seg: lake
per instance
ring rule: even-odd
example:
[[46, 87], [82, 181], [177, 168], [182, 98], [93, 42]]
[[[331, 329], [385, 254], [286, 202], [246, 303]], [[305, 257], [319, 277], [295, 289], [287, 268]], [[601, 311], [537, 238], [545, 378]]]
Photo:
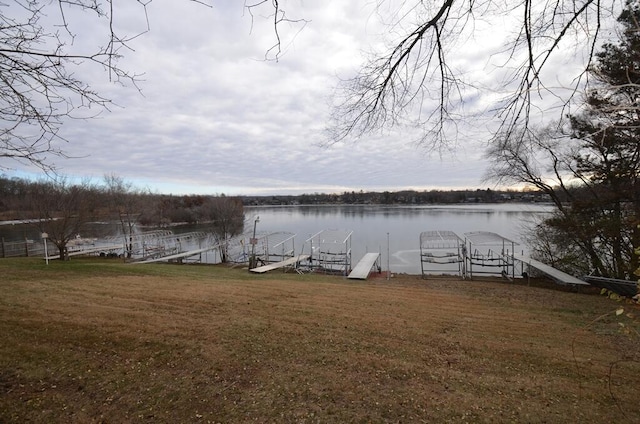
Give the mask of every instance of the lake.
[[426, 231], [441, 230], [453, 231], [463, 239], [466, 232], [483, 231], [494, 232], [517, 243], [516, 252], [527, 252], [528, 248], [522, 242], [527, 226], [553, 211], [552, 205], [507, 203], [501, 204], [428, 205], [422, 206], [345, 205], [301, 206], [246, 207], [245, 212], [248, 222], [252, 225], [256, 216], [260, 219], [256, 224], [257, 232], [286, 231], [296, 233], [295, 244], [296, 252], [301, 252], [304, 241], [319, 231], [327, 229], [352, 230], [352, 261], [354, 265], [367, 252], [382, 252], [382, 265], [385, 270], [388, 262], [392, 272], [398, 273], [421, 274], [419, 233]]
[[[295, 233], [295, 252], [301, 254], [305, 240], [325, 229], [351, 230], [352, 264], [355, 265], [366, 252], [382, 252], [381, 266], [386, 270], [389, 263], [391, 271], [397, 273], [421, 274], [419, 233], [426, 231], [441, 230], [453, 231], [463, 239], [466, 232], [483, 231], [494, 232], [517, 243], [516, 252], [528, 252], [527, 246], [522, 243], [524, 233], [527, 226], [551, 212], [554, 208], [550, 205], [505, 203], [507, 204], [475, 204], [407, 206], [359, 205], [293, 206], [262, 206], [245, 208], [247, 224], [246, 232], [251, 232], [255, 219], [259, 217], [256, 228], [258, 234], [280, 231]], [[0, 225], [0, 236], [9, 241], [25, 240], [23, 238], [40, 239], [37, 230], [31, 225]], [[175, 233], [198, 230], [205, 231], [207, 226], [191, 226], [174, 227]], [[113, 231], [114, 226], [96, 225], [102, 234], [81, 234], [85, 237], [103, 236], [106, 231]]]

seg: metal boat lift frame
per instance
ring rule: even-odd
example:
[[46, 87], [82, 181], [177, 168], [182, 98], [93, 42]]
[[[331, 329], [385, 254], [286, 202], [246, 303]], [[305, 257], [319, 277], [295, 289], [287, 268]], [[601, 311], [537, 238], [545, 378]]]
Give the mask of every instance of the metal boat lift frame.
[[[167, 261], [176, 261], [182, 263], [188, 261], [201, 262], [201, 255], [208, 252], [225, 249], [231, 263], [247, 263], [249, 256], [247, 249], [249, 236], [245, 234], [220, 241], [210, 233], [202, 233], [198, 249], [183, 251], [178, 247], [168, 245], [170, 249], [163, 245], [161, 251], [169, 253], [163, 255], [149, 256], [138, 263], [147, 263]], [[295, 233], [272, 232], [256, 236], [256, 244], [255, 255], [264, 264], [282, 261], [295, 255], [294, 243]], [[180, 241], [180, 235], [159, 237], [158, 241], [168, 241], [173, 243], [173, 239]], [[200, 233], [190, 233], [183, 235], [182, 240], [194, 237]], [[219, 257], [223, 255], [218, 251]]]
[[[468, 272], [469, 278], [473, 279], [474, 269], [475, 265], [475, 274], [499, 274], [506, 278], [515, 279], [515, 262], [514, 253], [515, 247], [518, 243], [492, 232], [477, 231], [473, 232], [464, 233], [467, 247], [467, 256]], [[497, 267], [500, 271], [498, 272], [494, 271]]]
[[[466, 254], [465, 241], [452, 231], [434, 230], [436, 231], [425, 231], [420, 234], [420, 254], [422, 278], [426, 279], [427, 274], [434, 273], [439, 273], [444, 274], [453, 273], [458, 275], [463, 278], [466, 278]], [[451, 269], [454, 265], [457, 269]]]
[[307, 269], [313, 272], [318, 272], [338, 274], [346, 276], [351, 272], [352, 248], [352, 243], [351, 238], [354, 231], [346, 230], [322, 230], [309, 238], [305, 241], [301, 254], [308, 254]]
[[[270, 233], [257, 234], [255, 238], [255, 249], [254, 253], [257, 261], [263, 265], [271, 264], [281, 262], [294, 257], [295, 255], [295, 234], [288, 232], [268, 232]], [[251, 237], [247, 237], [248, 242], [242, 245], [251, 247]], [[245, 255], [247, 261], [251, 253]]]

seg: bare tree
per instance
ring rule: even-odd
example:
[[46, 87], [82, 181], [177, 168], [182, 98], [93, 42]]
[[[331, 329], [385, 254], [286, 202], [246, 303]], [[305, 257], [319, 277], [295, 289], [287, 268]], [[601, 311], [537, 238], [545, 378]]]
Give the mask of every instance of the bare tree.
[[[444, 0], [429, 2], [411, 0], [396, 2], [377, 0], [379, 14], [390, 15], [389, 33], [395, 37], [386, 52], [374, 54], [354, 77], [343, 81], [329, 130], [332, 142], [361, 137], [367, 133], [393, 127], [410, 127], [418, 133], [417, 140], [424, 147], [440, 150], [450, 148], [458, 136], [458, 125], [464, 119], [474, 116], [464, 108], [486, 94], [489, 109], [498, 122], [495, 134], [508, 134], [518, 129], [528, 129], [532, 114], [543, 97], [557, 97], [557, 73], [547, 71], [554, 59], [563, 58], [572, 46], [581, 53], [586, 51], [582, 69], [567, 88], [569, 95], [562, 100], [562, 105], [568, 105], [575, 94], [583, 85], [596, 48], [601, 41], [602, 23], [614, 19], [622, 4], [617, 0], [549, 0], [541, 2], [530, 0], [505, 1], [495, 0]], [[503, 62], [497, 68], [504, 77], [494, 86], [483, 86], [467, 77], [469, 69], [455, 65], [455, 61], [474, 52], [464, 46], [475, 43], [473, 29], [487, 20], [497, 18], [516, 23], [513, 33], [504, 32], [499, 20], [494, 21], [494, 37], [506, 37], [501, 47], [479, 59], [485, 63], [492, 57]], [[398, 3], [394, 14], [381, 8]]]
[[220, 196], [208, 198], [202, 208], [202, 215], [212, 223], [212, 230], [222, 247], [220, 251], [222, 263], [228, 261], [228, 239], [241, 233], [244, 227], [244, 208], [241, 200], [233, 197]]
[[[88, 109], [108, 109], [111, 102], [87, 84], [77, 73], [82, 64], [93, 64], [105, 69], [113, 82], [136, 84], [136, 76], [119, 67], [118, 62], [122, 51], [135, 36], [126, 36], [115, 32], [113, 6], [112, 1], [104, 2], [88, 0], [40, 2], [29, 0], [17, 0], [0, 4], [0, 117], [3, 123], [0, 133], [0, 156], [34, 164], [45, 170], [53, 170], [52, 155], [66, 157], [63, 150], [57, 143], [66, 141], [59, 134], [60, 127], [67, 118], [86, 117], [97, 112]], [[100, 45], [90, 52], [74, 45], [75, 34], [68, 16], [77, 10], [83, 11], [83, 18], [96, 19], [95, 32], [102, 31]], [[142, 13], [146, 13], [146, 6], [140, 2]]]
[[[390, 23], [389, 33], [394, 37], [387, 52], [373, 54], [356, 76], [345, 81], [330, 127], [331, 141], [338, 141], [395, 126], [410, 126], [420, 133], [416, 138], [424, 146], [439, 149], [447, 148], [455, 140], [461, 120], [468, 116], [465, 107], [474, 97], [489, 92], [497, 98], [489, 105], [500, 122], [496, 133], [509, 133], [522, 126], [528, 128], [532, 112], [538, 105], [536, 99], [546, 95], [554, 96], [555, 74], [544, 74], [555, 57], [566, 54], [566, 45], [587, 46], [583, 69], [587, 69], [601, 40], [602, 23], [613, 17], [621, 7], [621, 0], [548, 0], [541, 2], [522, 0], [511, 2], [500, 0], [442, 0], [433, 2], [376, 0], [377, 13]], [[150, 30], [149, 21], [137, 33], [127, 34], [116, 32], [117, 7], [112, 0], [53, 0], [49, 2], [30, 0], [15, 0], [10, 3], [0, 3], [0, 118], [4, 122], [0, 132], [0, 156], [34, 164], [46, 170], [54, 168], [51, 156], [65, 156], [60, 129], [67, 118], [89, 117], [111, 106], [111, 101], [89, 86], [79, 66], [92, 64], [104, 69], [111, 81], [136, 85], [138, 76], [119, 66], [119, 59], [130, 49], [132, 40]], [[498, 87], [483, 87], [465, 77], [468, 70], [455, 64], [458, 54], [469, 54], [460, 47], [472, 41], [474, 26], [496, 17], [518, 22], [513, 34], [507, 34], [502, 48], [493, 53], [502, 59], [503, 79]], [[267, 60], [278, 60], [283, 52], [283, 31], [291, 27], [296, 34], [309, 21], [290, 15], [291, 3], [281, 0], [244, 0], [244, 8], [252, 20], [256, 17], [272, 22], [273, 46], [264, 54]], [[96, 48], [81, 52], [73, 41], [82, 35], [74, 32], [73, 19], [93, 19], [101, 38]], [[586, 78], [584, 73], [576, 76], [568, 90], [578, 90]], [[137, 1], [141, 16], [146, 17], [150, 1]], [[186, 0], [208, 6], [215, 5], [215, 0]]]
[[[567, 271], [576, 269], [577, 261], [572, 259], [579, 250], [588, 262], [590, 271], [597, 275], [619, 278], [628, 278], [639, 261], [633, 254], [633, 244], [637, 243], [639, 232], [635, 229], [640, 207], [637, 191], [638, 162], [634, 161], [623, 144], [605, 146], [599, 137], [589, 140], [578, 138], [568, 126], [560, 129], [554, 127], [536, 131], [526, 130], [521, 134], [506, 136], [492, 145], [485, 154], [492, 162], [485, 179], [501, 184], [523, 184], [537, 189], [547, 194], [555, 206], [553, 214], [535, 229], [536, 246], [552, 251], [548, 247], [551, 240], [556, 240], [555, 252], [541, 258], [553, 263], [565, 262]], [[631, 160], [618, 160], [628, 156]], [[636, 150], [640, 147], [636, 140]]]
[[597, 275], [618, 278], [629, 278], [638, 266], [638, 259], [632, 247], [640, 243], [640, 231], [637, 227], [640, 219], [640, 117], [638, 101], [640, 97], [640, 3], [628, 0], [618, 18], [621, 29], [618, 42], [604, 44], [594, 55], [595, 61], [589, 69], [591, 80], [579, 113], [569, 115], [564, 125], [558, 124], [543, 131], [533, 131], [523, 125], [519, 132], [507, 131], [501, 134], [486, 155], [493, 161], [487, 177], [499, 183], [523, 183], [536, 187], [549, 195], [556, 206], [556, 214], [545, 222], [547, 228], [557, 232], [564, 243], [576, 246], [589, 261], [591, 271]]
[[492, 181], [500, 185], [523, 184], [533, 187], [549, 195], [554, 204], [560, 212], [564, 212], [566, 208], [565, 199], [571, 196], [571, 181], [575, 181], [574, 171], [575, 167], [574, 157], [580, 151], [580, 144], [579, 140], [568, 138], [554, 126], [541, 129], [520, 129], [518, 133], [514, 131], [503, 133], [496, 138], [496, 142], [490, 146], [485, 155], [492, 162], [485, 177], [486, 181]]
[[[551, 242], [563, 238], [556, 235], [550, 236], [548, 229], [535, 228], [532, 237], [538, 242], [529, 244], [544, 248], [539, 253], [543, 255], [542, 259], [557, 266], [562, 262], [560, 249], [570, 251], [566, 244], [575, 244], [583, 252], [589, 252], [589, 256], [593, 258], [593, 266], [600, 273], [606, 273], [605, 267], [600, 259], [601, 255], [593, 244], [597, 242], [592, 236], [590, 229], [590, 219], [580, 224], [580, 216], [573, 212], [581, 212], [570, 206], [584, 197], [586, 191], [577, 189], [576, 183], [586, 177], [577, 172], [575, 158], [580, 150], [580, 141], [565, 136], [554, 128], [535, 131], [531, 129], [522, 129], [520, 134], [506, 133], [486, 151], [486, 155], [492, 162], [485, 178], [489, 181], [507, 185], [517, 183], [533, 187], [547, 194], [555, 206], [554, 216], [552, 220], [556, 223], [565, 222], [563, 234], [565, 246], [557, 245], [554, 249]], [[565, 267], [565, 271], [571, 271]]]
[[283, 41], [281, 33], [281, 28], [283, 24], [295, 27], [297, 33], [302, 30], [309, 21], [302, 18], [292, 18], [287, 15], [287, 12], [282, 5], [283, 1], [275, 0], [245, 0], [245, 9], [251, 18], [253, 29], [253, 23], [256, 16], [261, 16], [272, 21], [273, 33], [273, 44], [265, 51], [265, 60], [269, 60], [278, 61], [283, 53]]
[[[112, 99], [106, 97], [88, 84], [87, 69], [92, 66], [104, 70], [106, 77], [114, 83], [138, 87], [139, 75], [121, 67], [119, 61], [126, 52], [133, 52], [131, 42], [151, 29], [147, 11], [153, 0], [132, 2], [146, 22], [133, 35], [116, 31], [120, 5], [111, 0], [55, 0], [47, 1], [25, 0], [12, 0], [8, 2], [0, 2], [0, 122], [0, 159], [7, 158], [23, 163], [30, 163], [46, 171], [56, 171], [52, 157], [66, 157], [63, 145], [68, 141], [60, 135], [60, 129], [67, 119], [90, 118], [113, 106]], [[284, 23], [292, 23], [276, 0], [246, 2], [244, 6], [252, 18], [256, 12], [273, 19], [275, 40], [265, 57], [278, 59], [282, 51], [279, 27]], [[96, 39], [95, 45], [87, 46], [77, 40], [87, 38], [85, 34], [75, 32], [79, 20], [85, 22], [92, 21], [91, 37]], [[210, 8], [215, 0], [184, 0]], [[7, 165], [0, 165], [1, 170]]]
[[122, 235], [125, 241], [126, 258], [130, 258], [133, 253], [133, 237], [135, 232], [135, 228], [139, 221], [145, 207], [144, 192], [134, 187], [130, 182], [127, 182], [121, 177], [112, 174], [104, 176], [106, 194], [111, 211], [116, 214], [120, 224]]
[[50, 182], [43, 182], [34, 186], [31, 195], [31, 203], [34, 214], [38, 220], [36, 224], [40, 232], [48, 234], [48, 239], [55, 244], [59, 251], [59, 257], [63, 260], [67, 258], [66, 252], [69, 242], [80, 234], [84, 226], [90, 219], [97, 190], [87, 181], [77, 185], [72, 185], [64, 178], [59, 178]]

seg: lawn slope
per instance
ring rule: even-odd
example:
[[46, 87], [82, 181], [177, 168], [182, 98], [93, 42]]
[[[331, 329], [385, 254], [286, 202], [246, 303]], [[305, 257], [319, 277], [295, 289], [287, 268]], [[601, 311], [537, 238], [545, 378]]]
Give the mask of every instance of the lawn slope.
[[[244, 270], [216, 266], [128, 265], [105, 259], [75, 259], [67, 263], [54, 261], [48, 266], [36, 259], [0, 260], [0, 422], [68, 423], [185, 422], [640, 422], [638, 344], [635, 306], [618, 303], [601, 296], [559, 291], [495, 281], [462, 281], [444, 278], [425, 280], [408, 276], [355, 282], [338, 277], [285, 274], [252, 275]], [[619, 316], [614, 312], [622, 305], [626, 311]]]

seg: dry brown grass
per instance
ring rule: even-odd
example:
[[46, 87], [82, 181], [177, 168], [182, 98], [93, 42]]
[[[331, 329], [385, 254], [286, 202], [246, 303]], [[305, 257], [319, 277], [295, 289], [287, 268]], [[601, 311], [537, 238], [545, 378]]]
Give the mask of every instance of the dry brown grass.
[[[52, 263], [49, 268], [35, 259], [0, 260], [0, 390], [0, 422], [70, 423], [183, 422], [640, 422], [638, 338], [633, 332], [636, 320], [614, 312], [620, 304], [599, 296], [486, 281], [463, 282], [452, 279], [421, 280], [411, 276], [355, 282], [336, 277], [275, 274], [260, 276], [221, 267], [155, 265], [138, 267], [104, 260], [75, 260], [70, 263]], [[634, 306], [625, 304], [626, 312], [634, 312]]]

